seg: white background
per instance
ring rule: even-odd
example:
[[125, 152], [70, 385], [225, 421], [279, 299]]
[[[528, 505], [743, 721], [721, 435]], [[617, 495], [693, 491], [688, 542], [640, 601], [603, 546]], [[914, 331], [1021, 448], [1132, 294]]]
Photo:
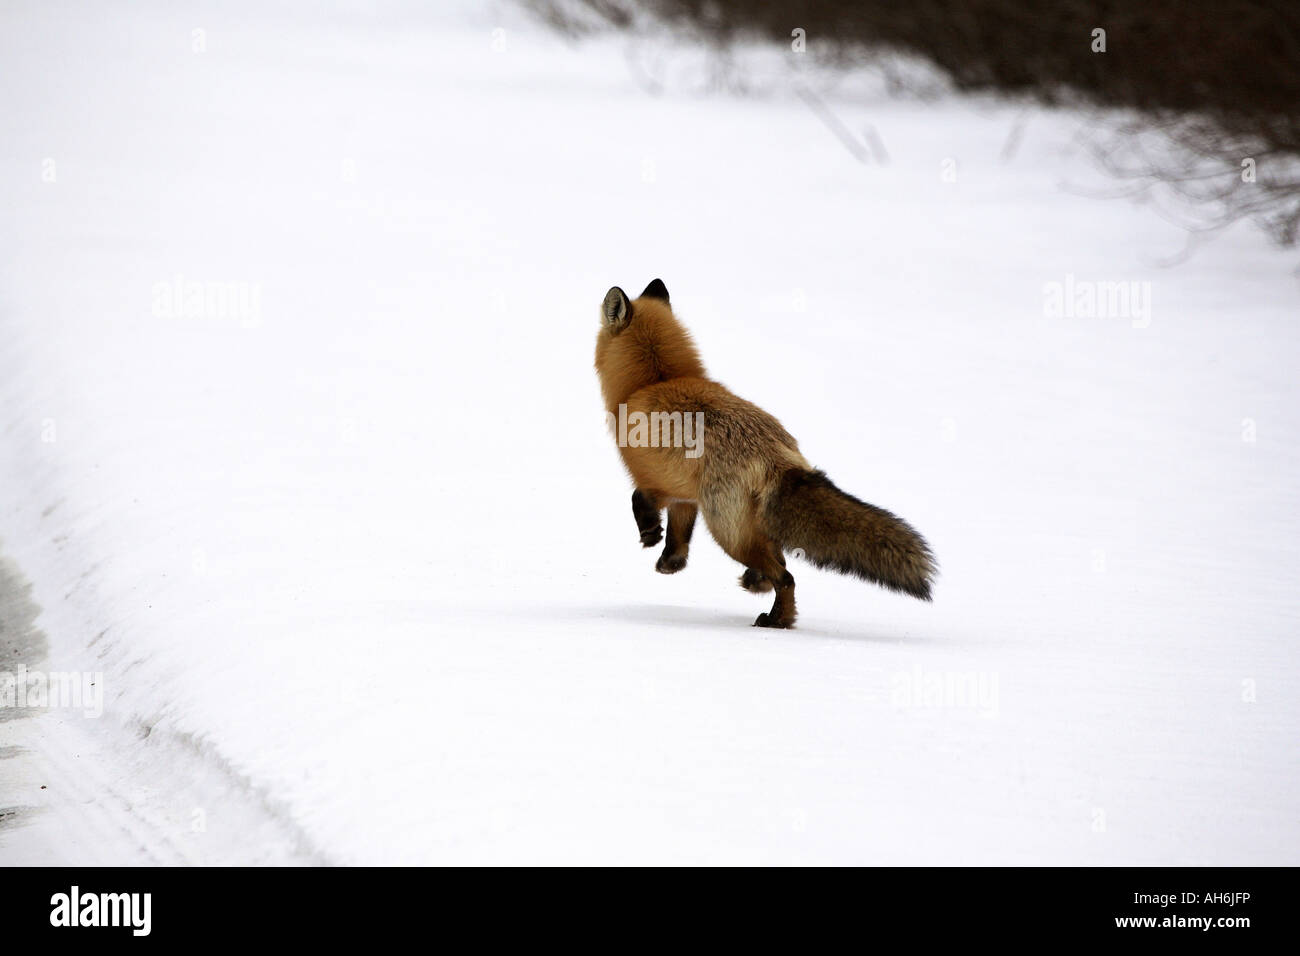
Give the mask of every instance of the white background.
[[[859, 80], [820, 88], [852, 133], [874, 126], [890, 162], [861, 164], [794, 93], [795, 64], [770, 56], [748, 96], [721, 89], [699, 50], [609, 36], [571, 44], [508, 6], [184, 4], [11, 2], [0, 15], [0, 548], [31, 583], [52, 670], [103, 671], [105, 715], [93, 721], [65, 709], [0, 724], [0, 807], [19, 808], [20, 824], [0, 828], [0, 862], [1297, 864], [1297, 345], [1295, 260], [1244, 224], [1172, 267], [1184, 235], [1147, 207], [1086, 194], [1113, 187], [1086, 158], [1079, 117], [1031, 110], [1019, 149], [1003, 154], [1021, 109], [972, 99], [892, 100]], [[769, 603], [736, 587], [739, 570], [699, 529], [689, 567], [668, 579], [638, 545], [627, 482], [605, 430], [591, 358], [601, 297], [615, 283], [634, 293], [660, 275], [716, 378], [783, 419], [808, 457], [851, 493], [901, 514], [928, 537], [943, 566], [932, 606], [798, 565], [800, 626], [786, 633], [748, 626]], [[1075, 280], [1150, 282], [1152, 320], [1046, 316], [1044, 285]], [[156, 315], [155, 288], [176, 279], [258, 286], [256, 319]], [[975, 706], [927, 706], [900, 691], [967, 676], [997, 693]]]

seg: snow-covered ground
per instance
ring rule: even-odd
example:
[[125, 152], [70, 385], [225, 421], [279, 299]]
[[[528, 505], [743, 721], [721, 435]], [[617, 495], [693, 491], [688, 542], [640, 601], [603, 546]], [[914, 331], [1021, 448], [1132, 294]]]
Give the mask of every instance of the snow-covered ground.
[[[1033, 110], [1017, 149], [1005, 149], [1021, 109], [956, 98], [930, 104], [822, 85], [827, 106], [853, 136], [873, 127], [890, 161], [861, 163], [778, 71], [751, 97], [713, 89], [697, 54], [603, 37], [572, 45], [509, 6], [204, 4], [20, 2], [0, 13], [0, 550], [7, 557], [6, 654], [29, 667], [98, 677], [103, 714], [52, 706], [0, 721], [0, 862], [1298, 864], [1300, 426], [1294, 262], [1245, 225], [1171, 267], [1184, 236], [1147, 208], [1085, 195], [1106, 183], [1074, 140], [1080, 120]], [[599, 302], [611, 284], [636, 291], [661, 275], [717, 379], [776, 414], [841, 487], [904, 516], [930, 538], [944, 569], [931, 606], [798, 565], [800, 622], [790, 633], [749, 627], [767, 603], [735, 586], [739, 569], [699, 530], [688, 569], [663, 578], [640, 547], [591, 364]], [[1068, 306], [1103, 282], [1140, 283], [1125, 315], [1092, 317]]]

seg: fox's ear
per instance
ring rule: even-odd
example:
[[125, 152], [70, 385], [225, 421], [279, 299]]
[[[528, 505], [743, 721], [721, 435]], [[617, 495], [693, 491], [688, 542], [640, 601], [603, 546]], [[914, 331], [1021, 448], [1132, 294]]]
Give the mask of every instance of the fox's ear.
[[665, 284], [661, 279], [656, 278], [648, 285], [640, 296], [659, 299], [665, 302], [669, 302], [669, 294]]
[[603, 302], [602, 313], [605, 324], [613, 332], [617, 333], [627, 326], [630, 319], [631, 307], [628, 298], [622, 289], [616, 286], [608, 291]]

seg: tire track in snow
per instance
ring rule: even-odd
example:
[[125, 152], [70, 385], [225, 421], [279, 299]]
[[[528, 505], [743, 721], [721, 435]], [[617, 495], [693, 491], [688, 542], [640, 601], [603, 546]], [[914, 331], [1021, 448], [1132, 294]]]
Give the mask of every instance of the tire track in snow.
[[[152, 728], [139, 719], [125, 725], [104, 717], [90, 722], [77, 712], [0, 706], [0, 859], [7, 865], [187, 865], [248, 863], [321, 865], [332, 862], [313, 845], [286, 807], [233, 767], [213, 745], [193, 735]], [[14, 673], [21, 664], [34, 671], [50, 662], [50, 643], [36, 623], [41, 611], [32, 596], [32, 588], [14, 563], [0, 556], [0, 672]]]

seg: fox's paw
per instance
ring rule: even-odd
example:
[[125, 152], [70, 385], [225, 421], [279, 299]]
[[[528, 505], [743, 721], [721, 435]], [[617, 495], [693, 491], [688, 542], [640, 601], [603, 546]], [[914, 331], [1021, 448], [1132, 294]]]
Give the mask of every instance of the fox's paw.
[[683, 554], [670, 554], [664, 553], [658, 560], [655, 567], [659, 573], [668, 574], [676, 573], [685, 567], [687, 562], [687, 556]]
[[761, 594], [772, 590], [773, 586], [772, 581], [756, 569], [750, 568], [743, 573], [739, 580], [740, 586], [744, 589], [753, 593]]
[[654, 547], [663, 539], [663, 529], [661, 524], [640, 533], [640, 540], [644, 548]]
[[787, 629], [793, 627], [793, 621], [784, 621], [765, 612], [760, 614], [755, 621], [753, 626], [769, 628], [774, 628]]

